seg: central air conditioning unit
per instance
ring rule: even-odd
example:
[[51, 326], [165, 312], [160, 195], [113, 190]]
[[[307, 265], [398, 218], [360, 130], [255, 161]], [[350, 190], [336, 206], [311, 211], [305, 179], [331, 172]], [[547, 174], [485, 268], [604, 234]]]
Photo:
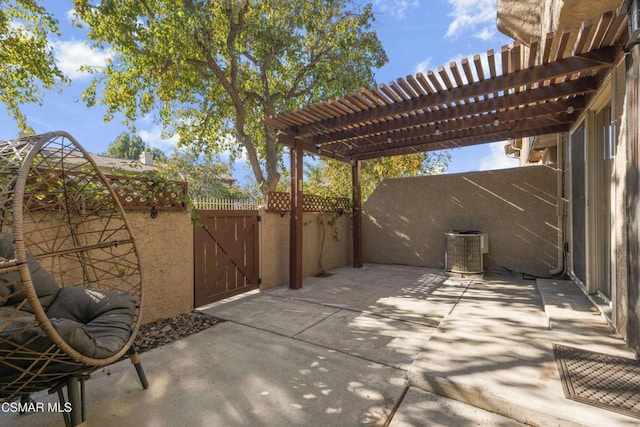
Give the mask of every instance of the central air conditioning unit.
[[445, 233], [445, 270], [456, 273], [471, 274], [481, 273], [484, 271], [483, 262], [483, 254], [488, 253], [488, 235], [479, 231], [469, 230], [452, 230]]

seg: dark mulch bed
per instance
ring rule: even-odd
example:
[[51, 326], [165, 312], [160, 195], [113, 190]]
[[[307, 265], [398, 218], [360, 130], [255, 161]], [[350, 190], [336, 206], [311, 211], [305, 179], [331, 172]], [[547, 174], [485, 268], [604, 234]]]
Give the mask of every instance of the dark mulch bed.
[[137, 350], [141, 353], [175, 341], [179, 339], [201, 331], [222, 322], [221, 320], [201, 312], [193, 311], [194, 312], [184, 313], [175, 317], [159, 320], [142, 325], [136, 338], [135, 343]]

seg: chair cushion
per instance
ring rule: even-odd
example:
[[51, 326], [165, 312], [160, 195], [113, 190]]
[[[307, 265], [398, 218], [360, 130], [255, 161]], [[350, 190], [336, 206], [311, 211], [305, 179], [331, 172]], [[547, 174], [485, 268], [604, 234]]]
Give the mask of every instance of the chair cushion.
[[[92, 358], [103, 359], [111, 356], [121, 350], [130, 337], [132, 323], [136, 308], [135, 301], [127, 294], [116, 292], [102, 292], [77, 286], [61, 289], [55, 301], [49, 308], [47, 314], [53, 326], [63, 339], [73, 348], [82, 354]], [[12, 306], [2, 306], [0, 310], [0, 382], [5, 384], [19, 380], [23, 370], [34, 372], [40, 371], [39, 379], [34, 382], [34, 386], [38, 384], [43, 388], [50, 387], [47, 378], [58, 378], [53, 374], [64, 374], [87, 368], [66, 362], [62, 363], [50, 363], [46, 358], [36, 359], [34, 353], [51, 353], [52, 342], [48, 335], [41, 329], [32, 313]], [[7, 397], [0, 388], [0, 398]]]
[[[3, 384], [9, 384], [13, 381], [19, 381], [24, 369], [33, 373], [24, 377], [29, 379], [39, 371], [44, 382], [50, 374], [72, 372], [80, 367], [69, 363], [51, 363], [44, 354], [52, 355], [52, 341], [41, 328], [38, 324], [33, 314], [27, 311], [19, 310], [11, 306], [0, 307], [0, 379]], [[0, 386], [0, 397], [7, 397], [7, 393]]]
[[[31, 253], [27, 252], [27, 261], [33, 285], [43, 308], [46, 311], [50, 305], [55, 299], [59, 289], [54, 277], [47, 271], [41, 267], [35, 258]], [[20, 303], [26, 296], [20, 278], [20, 273], [16, 271], [0, 275], [0, 306], [7, 305], [14, 305]], [[14, 246], [14, 240], [12, 235], [7, 233], [0, 233], [0, 257], [9, 260], [15, 259]], [[32, 312], [31, 307], [27, 304], [21, 309]]]
[[89, 357], [101, 359], [112, 356], [124, 346], [130, 337], [132, 324], [136, 308], [135, 299], [126, 293], [113, 291], [107, 292], [95, 290], [78, 286], [61, 288], [57, 297], [47, 311], [47, 315], [56, 330], [67, 343], [78, 352]]

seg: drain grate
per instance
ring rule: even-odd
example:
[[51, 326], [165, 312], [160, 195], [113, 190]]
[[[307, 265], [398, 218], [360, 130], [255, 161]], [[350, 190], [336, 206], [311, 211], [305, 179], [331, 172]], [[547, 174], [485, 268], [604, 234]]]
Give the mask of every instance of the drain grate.
[[640, 365], [637, 361], [555, 344], [554, 353], [560, 374], [565, 395], [569, 399], [605, 409], [622, 413], [640, 419]]

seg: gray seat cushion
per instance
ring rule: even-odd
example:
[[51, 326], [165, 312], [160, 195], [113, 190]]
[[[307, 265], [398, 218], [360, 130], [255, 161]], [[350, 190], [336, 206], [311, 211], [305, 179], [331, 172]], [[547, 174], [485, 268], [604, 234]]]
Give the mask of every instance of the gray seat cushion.
[[135, 300], [129, 294], [113, 291], [107, 292], [76, 286], [60, 289], [57, 297], [47, 311], [47, 315], [56, 330], [67, 343], [78, 352], [89, 357], [101, 359], [109, 357], [116, 353], [126, 344], [131, 334], [131, 326], [136, 308]]
[[[104, 292], [78, 287], [61, 288], [58, 296], [47, 312], [50, 321], [62, 338], [73, 348], [82, 354], [92, 358], [103, 359], [111, 356], [123, 348], [131, 334], [131, 325], [136, 307], [133, 298], [127, 294], [116, 292]], [[24, 310], [17, 310], [11, 306], [2, 306], [0, 310], [0, 376], [3, 380], [14, 379], [18, 382], [24, 368], [35, 372], [40, 371], [38, 382], [44, 389], [52, 385], [47, 383], [48, 374], [70, 373], [82, 369], [82, 366], [68, 363], [49, 363], [45, 359], [37, 361], [33, 359], [33, 352], [40, 353], [49, 351], [53, 343], [36, 322], [33, 314]], [[4, 396], [0, 389], [0, 397]]]
[[[131, 326], [136, 310], [135, 300], [128, 294], [121, 292], [96, 290], [79, 286], [59, 288], [53, 276], [39, 265], [38, 261], [28, 252], [27, 260], [32, 281], [40, 302], [53, 326], [67, 344], [83, 355], [93, 358], [102, 359], [110, 357], [122, 349], [131, 336]], [[52, 342], [35, 321], [31, 307], [27, 304], [17, 308], [25, 297], [19, 272], [11, 272], [0, 275], [0, 358], [7, 358], [0, 368], [0, 375], [7, 374], [6, 370], [13, 366], [26, 366], [31, 362], [25, 354], [31, 351], [42, 352], [51, 346]], [[15, 259], [12, 234], [0, 233], [0, 257], [9, 260]]]
[[[27, 252], [27, 261], [32, 282], [41, 304], [45, 311], [54, 300], [58, 292], [59, 287], [53, 276], [47, 271], [41, 267], [35, 258], [31, 253]], [[16, 305], [23, 301], [26, 296], [20, 278], [20, 273], [16, 271], [0, 275], [0, 306], [7, 305]], [[13, 235], [5, 233], [0, 233], [0, 258], [7, 260], [11, 260], [15, 258], [13, 243]], [[28, 304], [21, 309], [32, 312], [33, 311]]]

